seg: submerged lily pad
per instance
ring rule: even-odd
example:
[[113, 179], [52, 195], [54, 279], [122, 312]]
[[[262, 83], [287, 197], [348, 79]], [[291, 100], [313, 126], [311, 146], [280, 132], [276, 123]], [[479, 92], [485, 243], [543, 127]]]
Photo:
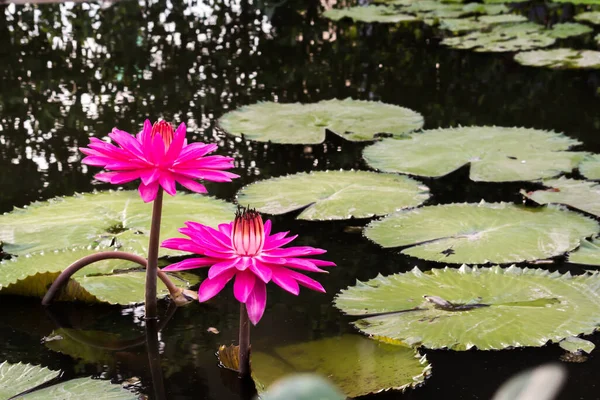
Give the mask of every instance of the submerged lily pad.
[[505, 203], [481, 203], [479, 204], [452, 204], [422, 207], [418, 209], [401, 211], [369, 224], [365, 230], [365, 236], [383, 247], [412, 246], [401, 250], [403, 254], [428, 260], [449, 263], [481, 264], [486, 263], [509, 263], [542, 259], [557, 256], [576, 248], [584, 237], [588, 237], [597, 233], [600, 227], [597, 222], [582, 215], [553, 206], [532, 209]]
[[587, 153], [562, 151], [580, 142], [560, 134], [535, 129], [481, 126], [430, 130], [412, 134], [405, 138], [387, 138], [365, 148], [363, 155], [366, 161], [371, 167], [383, 171], [433, 177], [443, 176], [452, 172], [465, 165], [470, 164], [470, 178], [475, 181], [503, 182], [510, 181], [526, 181], [554, 177], [564, 172], [569, 172], [576, 167]]
[[324, 12], [323, 16], [329, 19], [336, 21], [346, 18], [349, 18], [355, 21], [371, 23], [372, 22], [387, 23], [394, 23], [412, 21], [417, 19], [413, 16], [404, 14], [392, 8], [384, 6], [369, 5], [367, 6], [361, 6], [338, 9], [330, 9]]
[[591, 23], [595, 25], [600, 25], [600, 12], [598, 11], [589, 11], [591, 12], [586, 12], [575, 15], [574, 18], [577, 21], [587, 22]]
[[[532, 23], [524, 23], [520, 24], [500, 25], [495, 27], [488, 32], [484, 31], [474, 32], [463, 36], [447, 38], [440, 42], [444, 45], [457, 49], [469, 49], [478, 52], [507, 52], [527, 50], [549, 46], [555, 43], [555, 39], [543, 31], [544, 27], [540, 25]], [[496, 20], [505, 17], [502, 15], [497, 16], [490, 16], [478, 18], [484, 23], [491, 24]]]
[[570, 179], [563, 178], [544, 181], [543, 184], [552, 189], [540, 190], [529, 192], [522, 191], [523, 195], [539, 204], [564, 204], [600, 217], [600, 186], [597, 182], [593, 182]]
[[341, 291], [335, 299], [335, 306], [347, 314], [361, 316], [353, 325], [368, 335], [399, 340], [410, 345], [422, 345], [431, 349], [446, 348], [454, 350], [467, 350], [473, 347], [483, 350], [503, 349], [509, 347], [542, 346], [548, 342], [558, 342], [564, 338], [579, 334], [592, 334], [600, 323], [600, 275], [596, 273], [577, 276], [549, 272], [541, 269], [522, 269], [514, 266], [504, 269], [497, 266], [482, 268], [463, 266], [459, 269], [433, 269], [425, 273], [416, 268], [410, 271], [385, 277], [380, 275], [373, 279]]
[[514, 59], [519, 63], [526, 66], [545, 67], [555, 69], [596, 69], [600, 68], [600, 52], [589, 50], [580, 50], [565, 48], [560, 49], [544, 50], [517, 53]]
[[347, 99], [343, 100], [336, 99], [307, 104], [294, 103], [286, 104], [263, 102], [241, 108], [226, 114], [219, 120], [220, 125], [230, 134], [237, 136], [243, 135], [250, 140], [288, 144], [316, 144], [324, 141], [326, 129], [350, 141], [358, 141], [373, 140], [376, 134], [385, 133], [398, 135], [421, 128], [424, 122], [420, 114], [407, 108], [379, 102]]
[[[137, 264], [122, 260], [105, 260], [90, 265], [77, 272], [61, 293], [55, 300], [64, 301], [105, 302], [112, 304], [120, 304], [124, 305], [143, 302], [145, 294], [145, 271]], [[75, 248], [61, 251], [39, 253], [23, 256], [0, 262], [0, 294], [10, 294], [28, 296], [43, 297], [51, 284], [63, 270], [76, 260], [97, 252], [90, 249]], [[200, 281], [197, 275], [187, 273], [182, 275], [181, 273], [174, 274], [168, 273], [176, 285], [186, 288]], [[159, 279], [157, 297], [165, 297], [169, 292]]]
[[311, 173], [302, 173], [260, 181], [242, 188], [238, 196], [238, 204], [247, 204], [261, 212], [269, 214], [281, 214], [307, 207], [297, 218], [308, 220], [327, 220], [357, 218], [367, 218], [377, 215], [383, 215], [406, 208], [415, 207], [421, 204], [429, 198], [429, 189], [418, 181], [402, 176], [362, 171], [320, 171]]
[[596, 180], [600, 180], [600, 154], [594, 154], [587, 157], [580, 163], [579, 168], [580, 173], [587, 179]]
[[357, 335], [347, 334], [339, 337], [328, 338], [274, 348], [271, 353], [253, 351], [251, 356], [252, 374], [258, 393], [262, 393], [275, 381], [287, 375], [299, 372], [313, 372], [328, 377], [347, 397], [357, 397], [390, 389], [401, 390], [416, 386], [424, 382], [426, 376], [430, 374], [431, 367], [425, 359], [412, 348], [379, 342]]
[[[81, 399], [132, 400], [137, 400], [137, 396], [118, 385], [111, 384], [108, 380], [98, 380], [87, 378], [79, 378], [61, 382], [54, 385], [42, 388], [18, 397], [24, 400], [54, 400]], [[11, 364], [5, 361], [0, 366], [0, 398], [9, 399], [25, 391], [30, 390], [59, 376], [59, 371], [54, 371], [43, 367], [27, 364]]]
[[[5, 252], [20, 255], [36, 252], [79, 246], [113, 245], [115, 241], [125, 249], [141, 254], [146, 254], [149, 237], [152, 209], [152, 204], [143, 203], [136, 191], [111, 191], [91, 194], [85, 194], [53, 199], [46, 202], [37, 202], [23, 209], [18, 209], [8, 214], [0, 215], [0, 241]], [[213, 226], [232, 220], [235, 210], [235, 205], [213, 198], [199, 195], [179, 194], [173, 197], [165, 196], [162, 216], [161, 239], [179, 236], [178, 230], [186, 221], [192, 220]], [[161, 249], [161, 255], [180, 253]]]
[[568, 258], [568, 262], [576, 264], [583, 264], [587, 265], [600, 266], [600, 239], [594, 238], [590, 240], [586, 240], [582, 241], [581, 245], [574, 251], [569, 254]]

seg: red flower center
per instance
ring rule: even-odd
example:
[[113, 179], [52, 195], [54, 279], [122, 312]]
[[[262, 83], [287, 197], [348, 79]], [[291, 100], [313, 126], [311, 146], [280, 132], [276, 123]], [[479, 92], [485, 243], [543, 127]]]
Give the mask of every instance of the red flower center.
[[258, 254], [262, 251], [264, 243], [264, 226], [262, 218], [259, 213], [254, 210], [242, 209], [244, 210], [238, 210], [233, 226], [232, 237], [232, 244], [234, 249], [238, 255], [247, 256], [253, 256]]
[[163, 120], [161, 120], [154, 123], [152, 127], [151, 133], [152, 137], [158, 134], [162, 138], [166, 148], [168, 148], [173, 140], [174, 136], [174, 130], [171, 124]]

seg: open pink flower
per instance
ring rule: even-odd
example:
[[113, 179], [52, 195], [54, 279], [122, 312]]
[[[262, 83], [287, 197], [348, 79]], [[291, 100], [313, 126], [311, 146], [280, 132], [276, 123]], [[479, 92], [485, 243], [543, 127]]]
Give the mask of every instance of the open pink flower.
[[116, 128], [108, 135], [119, 147], [95, 138], [91, 138], [89, 146], [79, 150], [88, 156], [81, 161], [85, 164], [102, 167], [109, 171], [94, 175], [96, 179], [114, 184], [122, 184], [141, 178], [139, 192], [144, 202], [149, 202], [155, 199], [160, 185], [169, 195], [176, 195], [176, 182], [192, 191], [206, 194], [206, 188], [194, 180], [199, 179], [218, 182], [228, 182], [239, 176], [222, 170], [232, 168], [232, 158], [217, 155], [205, 156], [217, 149], [217, 144], [194, 143], [188, 144], [186, 137], [186, 126], [183, 122], [174, 132], [172, 126], [164, 121], [158, 121], [153, 125], [146, 119], [142, 131], [135, 136]]
[[207, 279], [203, 281], [199, 289], [199, 301], [203, 302], [217, 295], [231, 279], [235, 277], [234, 294], [237, 300], [246, 304], [250, 321], [256, 325], [262, 317], [266, 304], [266, 284], [271, 281], [292, 294], [299, 295], [299, 284], [315, 291], [326, 292], [319, 282], [295, 271], [326, 272], [318, 267], [335, 266], [334, 263], [317, 259], [299, 257], [323, 254], [326, 250], [306, 246], [281, 248], [295, 239], [297, 235], [287, 237], [288, 231], [271, 235], [271, 222], [267, 221], [264, 225], [261, 216], [253, 210], [238, 211], [234, 222], [219, 225], [217, 230], [199, 223], [188, 221], [185, 228], [178, 230], [190, 238], [174, 238], [163, 241], [162, 247], [196, 253], [205, 257], [187, 259], [164, 268], [163, 271], [178, 271], [210, 266]]

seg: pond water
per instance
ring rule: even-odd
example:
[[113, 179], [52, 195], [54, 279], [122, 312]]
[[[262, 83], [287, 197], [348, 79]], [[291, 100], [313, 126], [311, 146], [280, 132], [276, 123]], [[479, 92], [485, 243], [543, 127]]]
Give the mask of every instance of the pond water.
[[[54, 196], [108, 189], [108, 185], [92, 183], [96, 168], [82, 167], [76, 147], [87, 144], [89, 135], [103, 137], [115, 126], [134, 133], [145, 118], [187, 122], [192, 140], [219, 143], [219, 154], [235, 156], [236, 173], [242, 176], [230, 184], [206, 184], [210, 193], [231, 201], [239, 187], [259, 179], [303, 171], [334, 169], [369, 169], [360, 157], [364, 144], [351, 143], [332, 136], [321, 145], [303, 146], [253, 143], [225, 136], [215, 122], [224, 112], [259, 101], [310, 102], [333, 98], [377, 100], [410, 108], [424, 115], [426, 128], [477, 125], [522, 126], [563, 132], [583, 142], [583, 150], [600, 152], [600, 73], [559, 71], [521, 67], [509, 56], [456, 51], [439, 46], [439, 32], [420, 24], [400, 25], [333, 23], [320, 17], [323, 2], [312, 0], [285, 0], [272, 7], [260, 0], [186, 2], [123, 1], [87, 4], [0, 5], [0, 70], [2, 89], [0, 96], [0, 212]], [[363, 226], [368, 220], [336, 222], [301, 222], [288, 215], [272, 218], [278, 231], [290, 230], [300, 235], [299, 243], [328, 249], [327, 258], [339, 265], [321, 280], [328, 294], [305, 291], [298, 298], [270, 287], [266, 314], [252, 333], [253, 348], [258, 349], [355, 331], [331, 302], [336, 292], [360, 280], [407, 270], [416, 265], [425, 270], [443, 265], [409, 258], [392, 249], [382, 249], [346, 227]], [[49, 350], [42, 342], [60, 324], [135, 338], [144, 335], [143, 307], [126, 308], [83, 304], [54, 304], [50, 317], [36, 299], [4, 296], [0, 302], [1, 360], [40, 364], [65, 371], [65, 377], [95, 375], [118, 382], [136, 377], [139, 390], [153, 398], [145, 345], [113, 351], [81, 347], [79, 360]], [[244, 399], [232, 374], [219, 368], [214, 354], [219, 344], [236, 342], [239, 306], [231, 294], [224, 292], [215, 300], [178, 309], [160, 335], [161, 364], [168, 399]], [[370, 399], [489, 399], [504, 379], [525, 368], [557, 360], [563, 351], [555, 345], [540, 348], [490, 352], [425, 351], [434, 371], [424, 386], [404, 393], [390, 392], [364, 397]], [[421, 179], [433, 193], [427, 204], [488, 201], [522, 202], [518, 190], [537, 187], [528, 183], [495, 184], [471, 182], [464, 168], [441, 179]], [[566, 364], [570, 376], [560, 399], [597, 399], [600, 362], [594, 353], [585, 364]], [[559, 261], [550, 268], [581, 273], [582, 269]], [[600, 345], [597, 335], [589, 339]], [[206, 330], [215, 327], [218, 335]]]

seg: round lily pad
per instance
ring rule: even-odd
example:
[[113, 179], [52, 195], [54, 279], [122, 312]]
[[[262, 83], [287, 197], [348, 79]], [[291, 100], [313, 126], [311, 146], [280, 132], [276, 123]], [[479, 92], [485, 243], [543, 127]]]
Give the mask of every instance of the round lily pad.
[[448, 18], [446, 19], [442, 19], [439, 26], [441, 29], [448, 30], [454, 32], [465, 32], [479, 30], [489, 27], [487, 26], [489, 25], [473, 18]]
[[600, 25], [600, 12], [598, 11], [589, 11], [591, 12], [586, 12], [575, 15], [574, 17], [575, 21], [588, 22], [595, 25]]
[[569, 254], [568, 258], [568, 262], [576, 264], [582, 264], [596, 266], [600, 266], [600, 239], [594, 238], [590, 240], [584, 240], [578, 248], [574, 251]]
[[586, 34], [593, 32], [593, 29], [585, 25], [577, 23], [558, 23], [553, 26], [547, 33], [552, 37], [559, 39], [562, 39], [581, 35]]
[[238, 196], [238, 203], [252, 207], [263, 213], [272, 214], [282, 214], [306, 207], [297, 218], [307, 220], [334, 220], [354, 218], [367, 218], [377, 215], [384, 215], [405, 208], [416, 207], [429, 198], [429, 189], [418, 181], [404, 176], [363, 171], [319, 171], [310, 173], [302, 173], [260, 181], [242, 188]]
[[515, 61], [526, 66], [543, 67], [555, 69], [596, 69], [600, 68], [600, 52], [589, 50], [579, 50], [567, 48], [560, 48], [562, 49], [542, 50], [519, 53], [515, 55]]
[[[30, 253], [79, 246], [111, 245], [116, 241], [125, 249], [143, 255], [147, 253], [152, 212], [152, 204], [142, 202], [137, 191], [111, 191], [91, 194], [81, 194], [70, 197], [57, 198], [44, 202], [36, 202], [27, 207], [0, 216], [0, 241], [5, 252], [18, 255]], [[229, 221], [234, 217], [235, 205], [208, 196], [179, 194], [173, 197], [166, 196], [163, 205], [161, 232], [161, 238], [180, 236], [178, 230], [185, 221], [192, 220], [213, 226]], [[161, 255], [180, 253], [161, 249]]]
[[[478, 52], [507, 52], [527, 50], [545, 47], [552, 45], [556, 39], [543, 32], [544, 27], [540, 25], [532, 23], [523, 23], [521, 24], [512, 24], [500, 25], [495, 27], [489, 31], [480, 31], [471, 33], [463, 36], [447, 38], [440, 42], [444, 45], [457, 49], [469, 49]], [[498, 23], [498, 19], [503, 21], [509, 15], [486, 16], [479, 18], [479, 21], [489, 24]]]
[[443, 176], [465, 165], [470, 164], [470, 178], [475, 181], [503, 182], [510, 181], [526, 181], [554, 177], [564, 172], [569, 172], [576, 167], [587, 153], [562, 151], [580, 143], [561, 134], [534, 129], [484, 126], [428, 130], [401, 138], [387, 138], [365, 148], [363, 155], [368, 164], [373, 168], [383, 171], [433, 177]]
[[539, 204], [564, 204], [600, 217], [600, 187], [597, 182], [593, 182], [562, 178], [558, 179], [544, 181], [544, 185], [551, 189], [528, 192], [522, 191], [523, 195]]
[[579, 168], [580, 173], [587, 179], [596, 180], [600, 180], [600, 154], [594, 154], [587, 157], [580, 163]]
[[376, 134], [385, 133], [398, 135], [421, 128], [424, 122], [420, 114], [407, 108], [379, 102], [347, 99], [339, 100], [334, 99], [316, 103], [304, 104], [296, 103], [286, 104], [263, 102], [241, 108], [226, 114], [219, 120], [220, 125], [230, 134], [237, 136], [243, 135], [250, 140], [288, 144], [316, 144], [324, 141], [326, 129], [350, 141], [358, 141], [373, 140]]
[[535, 260], [557, 256], [576, 248], [583, 238], [596, 234], [600, 228], [597, 222], [580, 214], [553, 206], [538, 208], [528, 208], [506, 203], [483, 203], [477, 204], [452, 204], [422, 207], [418, 209], [401, 211], [369, 224], [365, 230], [365, 236], [383, 247], [408, 247], [402, 250], [403, 254], [428, 260], [449, 263], [481, 264], [486, 263], [509, 263]]
[[519, 268], [514, 266], [504, 269], [497, 266], [482, 268], [463, 266], [459, 269], [445, 268], [423, 272], [418, 269], [385, 277], [380, 275], [373, 279], [341, 291], [335, 299], [335, 306], [347, 314], [362, 317], [353, 324], [365, 334], [398, 340], [411, 345], [422, 345], [431, 349], [445, 348], [456, 350], [467, 350], [473, 347], [483, 350], [503, 349], [509, 347], [542, 346], [548, 342], [558, 342], [567, 337], [594, 332], [600, 323], [600, 275], [596, 273], [574, 276], [538, 269]]
[[394, 23], [412, 21], [416, 21], [416, 17], [399, 12], [392, 8], [384, 6], [369, 5], [367, 6], [361, 6], [338, 9], [329, 9], [322, 14], [326, 18], [336, 21], [347, 18], [360, 22], [365, 22], [370, 23], [374, 22], [381, 23]]
[[328, 378], [347, 396], [352, 398], [391, 389], [402, 390], [421, 384], [430, 373], [431, 368], [426, 359], [412, 348], [374, 341], [359, 335], [346, 334], [338, 337], [328, 338], [274, 348], [267, 353], [255, 350], [251, 354], [252, 374], [259, 395], [270, 387], [272, 383], [285, 376], [299, 372], [313, 372]]

